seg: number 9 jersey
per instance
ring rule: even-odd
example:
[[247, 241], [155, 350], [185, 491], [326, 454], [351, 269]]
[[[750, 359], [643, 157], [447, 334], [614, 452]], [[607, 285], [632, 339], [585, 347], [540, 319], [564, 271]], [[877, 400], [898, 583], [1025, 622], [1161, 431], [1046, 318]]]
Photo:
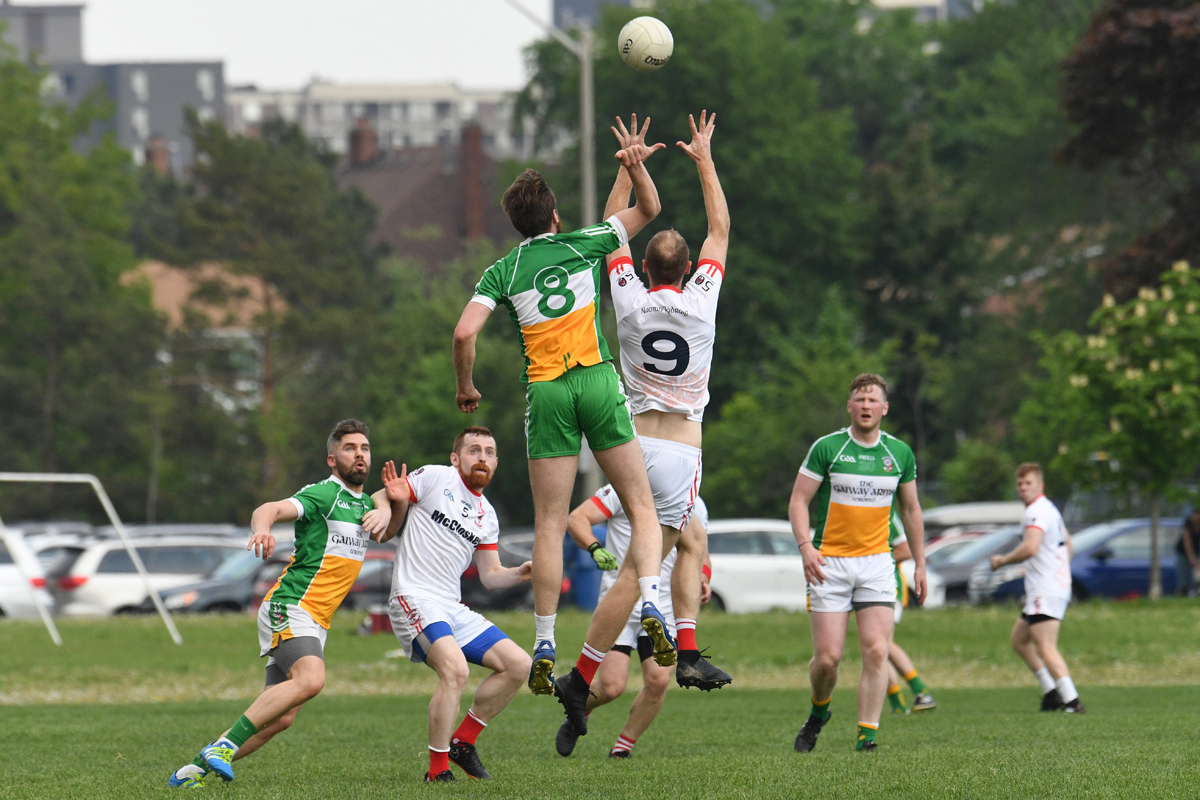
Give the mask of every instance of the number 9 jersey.
[[632, 415], [652, 410], [686, 414], [689, 420], [700, 422], [709, 399], [708, 385], [711, 371], [717, 303], [724, 276], [723, 265], [711, 259], [701, 260], [694, 271], [685, 277], [683, 290], [667, 285], [648, 290], [637, 276], [630, 256], [619, 256], [609, 263], [609, 279], [616, 313], [622, 369]]

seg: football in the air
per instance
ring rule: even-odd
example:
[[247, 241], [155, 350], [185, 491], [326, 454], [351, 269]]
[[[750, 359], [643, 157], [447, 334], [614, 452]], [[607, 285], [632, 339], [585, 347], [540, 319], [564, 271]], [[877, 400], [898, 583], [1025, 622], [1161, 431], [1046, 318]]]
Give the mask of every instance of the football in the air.
[[641, 72], [651, 72], [659, 69], [669, 61], [673, 50], [673, 36], [665, 24], [656, 18], [648, 16], [641, 16], [630, 21], [621, 30], [618, 44], [620, 57], [629, 66]]

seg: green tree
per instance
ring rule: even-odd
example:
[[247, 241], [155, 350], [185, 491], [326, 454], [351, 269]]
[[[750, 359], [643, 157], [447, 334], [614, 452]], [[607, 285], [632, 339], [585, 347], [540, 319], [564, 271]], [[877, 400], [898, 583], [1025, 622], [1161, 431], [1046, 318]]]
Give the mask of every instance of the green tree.
[[[101, 475], [121, 514], [140, 518], [150, 455], [145, 427], [146, 399], [154, 378], [154, 356], [162, 340], [163, 322], [153, 310], [145, 285], [126, 283], [135, 258], [128, 242], [130, 220], [126, 211], [137, 191], [128, 155], [107, 138], [85, 155], [73, 150], [72, 141], [105, 113], [91, 101], [73, 111], [44, 105], [40, 92], [44, 73], [20, 63], [6, 46], [0, 46], [0, 452], [6, 455], [6, 468], [27, 471], [87, 471]], [[5, 513], [34, 516], [57, 513], [51, 489], [2, 489], [16, 503]]]
[[957, 503], [1004, 500], [1012, 499], [1015, 466], [1009, 454], [997, 444], [977, 439], [968, 439], [961, 443], [954, 458], [943, 464], [940, 474], [941, 483], [950, 499]]
[[1141, 287], [1137, 297], [1120, 304], [1110, 294], [1090, 320], [1094, 333], [1085, 337], [1068, 331], [1046, 341], [1045, 376], [1021, 410], [1020, 424], [1026, 437], [1039, 437], [1056, 449], [1050, 464], [1060, 473], [1072, 474], [1084, 486], [1110, 482], [1127, 489], [1136, 488], [1152, 500], [1150, 595], [1157, 599], [1162, 593], [1159, 557], [1159, 511], [1161, 498], [1178, 499], [1183, 493], [1181, 481], [1192, 476], [1200, 459], [1200, 276], [1182, 260], [1161, 276], [1158, 287]]

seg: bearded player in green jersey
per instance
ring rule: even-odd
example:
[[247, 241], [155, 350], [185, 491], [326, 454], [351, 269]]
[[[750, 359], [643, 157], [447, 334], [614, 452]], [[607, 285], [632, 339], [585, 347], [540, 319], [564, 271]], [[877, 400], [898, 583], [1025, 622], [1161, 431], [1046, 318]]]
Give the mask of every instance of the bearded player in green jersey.
[[[915, 564], [914, 587], [919, 603], [924, 599], [926, 588], [922, 521], [915, 480], [915, 459], [910, 447], [880, 429], [888, 408], [886, 383], [878, 375], [862, 374], [851, 383], [847, 408], [852, 425], [815, 441], [799, 471], [789, 506], [789, 517], [804, 562], [814, 655], [809, 668], [812, 691], [812, 711], [795, 739], [796, 752], [811, 752], [820, 732], [831, 716], [830, 703], [844, 649], [850, 611], [856, 614], [862, 664], [857, 696], [858, 714], [857, 751], [873, 752], [888, 680], [887, 663], [897, 589], [889, 543], [891, 509], [897, 498], [905, 528], [912, 533], [911, 547]], [[808, 506], [815, 496], [816, 501], [811, 518]]]
[[358, 577], [367, 548], [368, 534], [363, 527], [363, 515], [379, 506], [385, 511], [371, 537], [379, 537], [389, 525], [392, 507], [383, 489], [371, 497], [362, 492], [372, 462], [366, 424], [349, 418], [337, 424], [327, 439], [327, 463], [333, 473], [322, 482], [307, 486], [291, 498], [264, 504], [254, 511], [251, 520], [252, 535], [247, 548], [269, 560], [275, 547], [272, 525], [295, 520], [295, 548], [289, 564], [265, 598], [259, 613], [260, 656], [267, 656], [265, 690], [232, 726], [203, 749], [194, 761], [171, 773], [168, 784], [175, 789], [203, 787], [205, 774], [212, 770], [225, 781], [233, 781], [232, 762], [252, 753], [291, 725], [302, 705], [317, 695], [325, 685], [324, 645], [331, 618]]
[[[526, 365], [522, 380], [528, 383], [526, 421], [527, 453], [535, 516], [533, 571], [536, 634], [529, 686], [533, 694], [555, 694], [575, 721], [578, 734], [586, 735], [584, 708], [595, 669], [617, 639], [640, 595], [642, 627], [653, 642], [655, 660], [664, 667], [676, 663], [675, 643], [657, 606], [663, 541], [641, 448], [637, 441], [626, 396], [598, 323], [600, 286], [606, 255], [623, 246], [657, 216], [661, 204], [643, 161], [663, 145], [645, 146], [646, 125], [616, 155], [632, 181], [636, 205], [621, 210], [601, 224], [564, 234], [554, 195], [539, 173], [528, 169], [505, 191], [502, 206], [524, 241], [507, 256], [486, 269], [456, 328], [453, 347], [459, 409], [469, 414], [478, 408], [481, 396], [472, 383], [476, 338], [494, 309], [502, 304], [518, 329]], [[632, 521], [629, 553], [616, 582], [592, 617], [583, 654], [570, 674], [554, 681], [555, 649], [554, 625], [562, 578], [562, 544], [584, 435]]]

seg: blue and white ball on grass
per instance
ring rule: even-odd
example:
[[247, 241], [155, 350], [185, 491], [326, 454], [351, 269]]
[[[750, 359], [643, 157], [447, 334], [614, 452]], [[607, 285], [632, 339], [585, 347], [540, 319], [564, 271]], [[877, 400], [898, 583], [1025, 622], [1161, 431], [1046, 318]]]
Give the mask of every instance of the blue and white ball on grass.
[[667, 26], [658, 19], [648, 16], [640, 16], [627, 23], [620, 32], [618, 45], [621, 58], [629, 67], [642, 72], [651, 72], [659, 69], [669, 61], [673, 51], [673, 36]]

